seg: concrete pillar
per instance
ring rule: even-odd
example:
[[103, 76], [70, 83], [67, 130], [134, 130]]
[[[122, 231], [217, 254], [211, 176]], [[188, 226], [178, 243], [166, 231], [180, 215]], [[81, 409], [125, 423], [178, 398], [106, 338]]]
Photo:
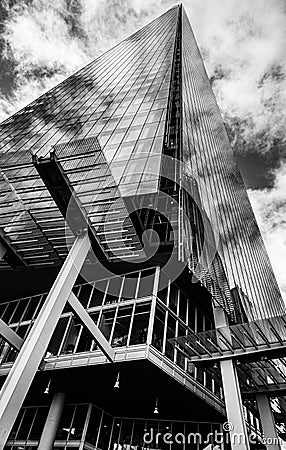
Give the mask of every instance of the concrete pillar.
[[[220, 362], [221, 371], [227, 417], [228, 424], [224, 428], [228, 428], [231, 441], [231, 446], [232, 450], [249, 450], [248, 436], [243, 411], [242, 401], [237, 373], [235, 365], [231, 358]], [[223, 309], [218, 306], [213, 307], [214, 315], [214, 319], [216, 328], [228, 326], [228, 322], [227, 317]]]
[[[256, 395], [256, 399], [262, 426], [263, 436], [266, 440], [265, 443], [267, 450], [280, 450], [281, 448], [279, 442], [276, 428], [274, 418], [269, 399], [267, 394], [262, 393]], [[269, 443], [266, 443], [268, 439]]]
[[52, 450], [61, 417], [65, 401], [65, 394], [61, 392], [57, 392], [59, 393], [55, 393], [53, 398], [43, 430], [39, 444], [38, 450]]

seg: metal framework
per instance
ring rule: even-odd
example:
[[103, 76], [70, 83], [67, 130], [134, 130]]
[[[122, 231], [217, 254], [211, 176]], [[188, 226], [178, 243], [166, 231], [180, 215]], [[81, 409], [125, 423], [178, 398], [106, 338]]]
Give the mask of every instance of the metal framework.
[[0, 392], [0, 449], [3, 449], [19, 410], [21, 407], [38, 368], [45, 354], [50, 339], [76, 280], [80, 270], [90, 249], [90, 241], [86, 230], [76, 239], [65, 262], [62, 267], [39, 314], [30, 332], [25, 341], [13, 366]]

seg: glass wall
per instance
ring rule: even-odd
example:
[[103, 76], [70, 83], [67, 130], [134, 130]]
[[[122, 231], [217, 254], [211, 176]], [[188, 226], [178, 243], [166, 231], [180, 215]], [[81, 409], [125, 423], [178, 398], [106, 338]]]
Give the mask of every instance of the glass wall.
[[[151, 298], [154, 293], [154, 287], [155, 267], [120, 276], [75, 286], [74, 292], [93, 320], [113, 347], [119, 347], [146, 343], [151, 305]], [[86, 329], [72, 313], [67, 304], [54, 332], [48, 347], [47, 356], [92, 351], [97, 349], [96, 344]], [[22, 337], [26, 337], [39, 311], [43, 304], [47, 294], [42, 294], [0, 304], [0, 317], [18, 334]], [[0, 343], [0, 363], [11, 362], [15, 360], [17, 352], [1, 338]]]
[[[118, 450], [136, 448], [153, 448], [173, 450], [195, 449], [199, 450], [205, 448], [211, 433], [220, 432], [221, 424], [207, 422], [203, 423], [172, 421], [148, 419], [138, 419], [114, 417], [92, 404], [66, 404], [64, 409], [55, 440], [54, 449], [69, 447], [78, 448], [95, 448], [103, 450]], [[7, 442], [6, 449], [13, 450], [28, 450], [37, 446], [48, 410], [47, 406], [41, 407], [30, 407], [22, 408]], [[169, 440], [174, 441], [172, 445], [165, 443], [163, 437], [169, 432]]]
[[[152, 341], [152, 345], [161, 353], [194, 378], [207, 389], [220, 398], [222, 398], [222, 385], [219, 372], [213, 373], [210, 369], [206, 370], [200, 369], [189, 363], [183, 352], [179, 348], [175, 348], [172, 341], [175, 337], [184, 336], [194, 332], [198, 332], [212, 329], [213, 325], [212, 321], [199, 307], [199, 293], [194, 294], [190, 289], [188, 294], [180, 287], [176, 283], [166, 282], [165, 274], [161, 271], [159, 281], [159, 289], [156, 303]], [[160, 286], [165, 286], [161, 290]]]

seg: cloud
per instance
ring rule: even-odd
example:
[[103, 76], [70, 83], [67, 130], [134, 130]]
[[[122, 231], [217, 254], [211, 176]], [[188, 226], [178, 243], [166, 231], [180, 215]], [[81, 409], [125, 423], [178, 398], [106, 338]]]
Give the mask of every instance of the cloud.
[[285, 300], [286, 302], [286, 279], [285, 275], [286, 243], [286, 166], [284, 162], [279, 169], [275, 171], [275, 181], [273, 189], [253, 190], [249, 190], [248, 192], [256, 217], [259, 226], [262, 233], [265, 244], [271, 258], [272, 265]]

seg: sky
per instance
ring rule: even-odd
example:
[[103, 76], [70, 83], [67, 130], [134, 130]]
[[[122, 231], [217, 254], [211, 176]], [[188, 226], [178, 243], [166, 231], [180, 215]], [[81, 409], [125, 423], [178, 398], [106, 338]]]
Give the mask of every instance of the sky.
[[[286, 116], [286, 4], [284, 0], [185, 0], [183, 4], [188, 14], [204, 60], [231, 142], [238, 163], [282, 293], [286, 302]], [[177, 3], [170, 0], [56, 0], [50, 2], [44, 0], [0, 0], [0, 122], [123, 39]]]

